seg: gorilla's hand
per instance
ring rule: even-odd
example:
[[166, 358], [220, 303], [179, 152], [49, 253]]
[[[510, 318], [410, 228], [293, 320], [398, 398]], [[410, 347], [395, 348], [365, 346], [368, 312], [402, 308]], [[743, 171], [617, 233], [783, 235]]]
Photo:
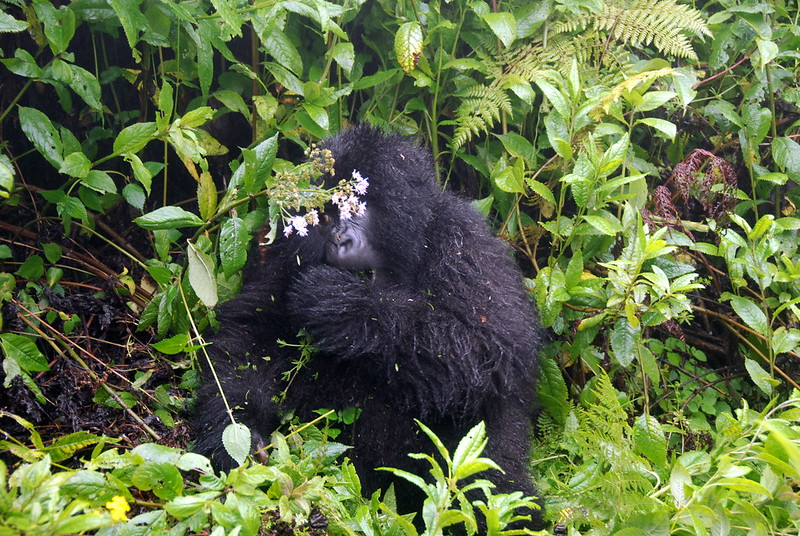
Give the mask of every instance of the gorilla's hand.
[[387, 351], [394, 341], [401, 340], [402, 332], [413, 328], [407, 323], [416, 316], [415, 311], [419, 306], [418, 300], [411, 299], [399, 288], [389, 289], [381, 288], [372, 281], [344, 269], [328, 265], [320, 265], [307, 268], [295, 277], [289, 287], [287, 294], [288, 309], [294, 324], [297, 328], [305, 328], [312, 337], [314, 344], [323, 351], [344, 358], [359, 357], [367, 354], [378, 355]]

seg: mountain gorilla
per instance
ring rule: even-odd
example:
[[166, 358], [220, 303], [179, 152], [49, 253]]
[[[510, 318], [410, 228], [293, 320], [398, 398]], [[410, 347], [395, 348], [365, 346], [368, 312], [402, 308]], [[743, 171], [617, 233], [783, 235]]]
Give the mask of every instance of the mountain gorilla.
[[[283, 236], [266, 249], [265, 258], [237, 297], [219, 309], [220, 331], [211, 338], [210, 357], [236, 418], [254, 432], [254, 447], [268, 443], [267, 438], [278, 427], [280, 414], [292, 411], [302, 419], [312, 419], [317, 408], [360, 408], [360, 417], [338, 439], [354, 447], [348, 452], [368, 493], [395, 482], [399, 508], [420, 509], [419, 490], [376, 468], [390, 466], [425, 474], [428, 465], [407, 456], [411, 452], [431, 452], [432, 445], [413, 420], [418, 419], [434, 430], [450, 449], [479, 421], [485, 421], [489, 440], [485, 453], [506, 471], [489, 476], [499, 492], [535, 493], [529, 474], [529, 432], [537, 354], [541, 341], [536, 315], [506, 244], [492, 234], [483, 218], [465, 201], [439, 188], [429, 152], [403, 138], [363, 125], [345, 131], [321, 144], [335, 158], [335, 176], [324, 177], [328, 187], [356, 171], [369, 180], [365, 214], [342, 221], [334, 210], [327, 211], [319, 228], [310, 228], [307, 236]], [[210, 456], [218, 469], [235, 465], [222, 446], [221, 433], [230, 422], [210, 370], [206, 367], [196, 413], [197, 451]], [[279, 345], [275, 340], [296, 341], [300, 329], [305, 329], [318, 351], [287, 383], [284, 373], [294, 368], [299, 355], [297, 347]]]

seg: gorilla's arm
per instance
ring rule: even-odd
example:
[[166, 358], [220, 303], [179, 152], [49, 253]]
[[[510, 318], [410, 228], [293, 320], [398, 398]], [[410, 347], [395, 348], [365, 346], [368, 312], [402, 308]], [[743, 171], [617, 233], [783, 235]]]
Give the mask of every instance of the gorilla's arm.
[[[536, 344], [533, 319], [525, 317], [521, 285], [503, 246], [494, 237], [454, 237], [446, 233], [441, 240], [428, 242], [428, 261], [424, 262], [419, 279], [427, 285], [423, 290], [409, 284], [384, 287], [343, 269], [325, 265], [306, 268], [291, 284], [288, 296], [288, 308], [297, 326], [306, 327], [314, 343], [325, 355], [319, 359], [345, 359], [398, 392], [398, 401], [405, 400], [419, 408], [421, 414], [470, 414], [490, 396], [508, 391], [509, 384], [528, 376], [534, 360], [530, 354], [530, 364], [519, 361]], [[482, 256], [479, 261], [462, 248], [465, 241], [474, 240], [469, 246]], [[490, 267], [492, 274], [481, 274], [481, 267]]]

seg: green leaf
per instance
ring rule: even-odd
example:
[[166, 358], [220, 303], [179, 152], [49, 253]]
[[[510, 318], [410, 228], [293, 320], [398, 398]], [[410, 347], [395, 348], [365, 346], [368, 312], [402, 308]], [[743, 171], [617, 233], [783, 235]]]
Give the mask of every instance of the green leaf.
[[637, 123], [642, 123], [652, 127], [666, 135], [670, 140], [674, 140], [677, 132], [677, 128], [675, 124], [667, 120], [656, 118], [644, 118], [637, 121]]
[[333, 48], [330, 53], [338, 64], [344, 71], [349, 78], [352, 74], [353, 68], [355, 64], [355, 54], [353, 44], [346, 42], [338, 42]]
[[772, 140], [772, 150], [775, 163], [789, 175], [793, 179], [800, 179], [800, 145], [792, 139], [788, 137], [779, 137]]
[[81, 182], [81, 183], [90, 188], [101, 193], [116, 193], [117, 189], [113, 179], [105, 171], [97, 170], [91, 170]]
[[61, 164], [59, 171], [72, 177], [83, 178], [87, 176], [91, 169], [91, 163], [84, 153], [80, 152], [74, 152], [66, 156]]
[[503, 191], [511, 193], [524, 193], [524, 184], [520, 177], [515, 172], [513, 166], [508, 166], [500, 171], [498, 174], [492, 176], [492, 178], [498, 188]]
[[18, 106], [20, 125], [27, 138], [32, 142], [34, 146], [45, 158], [49, 162], [56, 168], [60, 168], [63, 161], [63, 147], [60, 135], [54, 125], [46, 115], [37, 109]]
[[16, 19], [11, 16], [3, 11], [0, 11], [0, 33], [13, 32], [20, 32], [25, 30], [29, 27], [27, 23]]
[[188, 273], [190, 285], [197, 295], [200, 300], [209, 308], [213, 308], [218, 302], [217, 285], [215, 277], [214, 262], [210, 256], [201, 251], [192, 243], [188, 242], [187, 252], [188, 264]]
[[534, 154], [534, 150], [531, 142], [524, 137], [514, 132], [507, 133], [509, 134], [496, 135], [501, 141], [506, 151], [513, 156], [521, 158], [527, 162], [533, 162], [535, 157]]
[[138, 152], [146, 146], [148, 142], [154, 139], [157, 131], [155, 122], [142, 122], [133, 124], [123, 129], [117, 136], [113, 145], [113, 151], [117, 154], [133, 154]]
[[638, 112], [646, 112], [660, 107], [670, 100], [677, 96], [677, 93], [670, 91], [651, 91], [642, 96], [642, 100], [632, 108]]
[[47, 243], [41, 245], [44, 252], [46, 258], [49, 263], [54, 264], [58, 262], [61, 258], [63, 253], [61, 246], [55, 243]]
[[633, 328], [626, 318], [618, 318], [610, 335], [611, 348], [616, 359], [623, 367], [627, 367], [633, 362], [637, 352], [637, 346], [641, 335], [639, 329]]
[[788, 329], [782, 326], [781, 326], [773, 332], [771, 341], [773, 352], [777, 354], [789, 352], [795, 350], [800, 342], [800, 330], [793, 328]]
[[140, 10], [140, 5], [143, 0], [107, 0], [117, 15], [125, 33], [130, 48], [134, 58], [137, 62], [141, 61], [141, 56], [135, 47], [139, 39], [139, 30], [148, 27], [148, 22]]
[[531, 178], [528, 179], [526, 179], [526, 183], [531, 189], [535, 193], [541, 197], [546, 201], [554, 205], [557, 203], [552, 192], [546, 185]]
[[764, 312], [751, 300], [742, 297], [729, 295], [731, 304], [734, 310], [737, 314], [745, 323], [749, 327], [760, 334], [766, 335], [769, 328], [767, 318]]
[[676, 462], [672, 469], [670, 477], [670, 489], [676, 504], [676, 506], [681, 507], [685, 505], [689, 497], [689, 493], [687, 493], [686, 486], [691, 486], [692, 481], [689, 473], [680, 462]]
[[666, 438], [657, 420], [653, 416], [642, 414], [636, 420], [634, 424], [634, 440], [636, 449], [652, 462], [657, 467], [663, 467], [666, 463], [667, 446], [666, 442]]
[[103, 107], [101, 100], [101, 90], [99, 82], [95, 76], [88, 71], [74, 64], [67, 64], [71, 72], [71, 79], [68, 84], [73, 91], [84, 100], [85, 103], [95, 110], [101, 111]]
[[239, 465], [243, 464], [251, 450], [252, 440], [251, 430], [243, 424], [237, 422], [229, 424], [224, 430], [222, 436], [222, 441], [226, 451]]
[[223, 223], [220, 232], [220, 256], [223, 272], [226, 276], [230, 276], [243, 267], [247, 259], [247, 253], [250, 237], [244, 224], [243, 220], [237, 217], [232, 217]]
[[536, 393], [541, 404], [558, 423], [563, 425], [570, 410], [570, 405], [567, 387], [560, 368], [553, 357], [546, 356], [540, 360], [540, 373]]
[[568, 101], [558, 88], [549, 82], [538, 78], [535, 82], [536, 84], [551, 104], [559, 113], [562, 118], [567, 118], [571, 116], [571, 108]]
[[0, 333], [0, 345], [6, 357], [12, 359], [19, 365], [21, 369], [27, 372], [37, 372], [51, 370], [47, 360], [31, 339], [25, 336], [12, 333]]
[[585, 215], [583, 218], [594, 228], [604, 235], [610, 236], [614, 236], [618, 233], [622, 232], [622, 226], [616, 218], [609, 214], [605, 217], [596, 215]]
[[138, 225], [148, 230], [167, 229], [174, 229], [184, 227], [202, 226], [204, 222], [196, 215], [178, 207], [172, 206], [166, 206], [155, 210], [133, 220]]
[[482, 16], [483, 20], [487, 23], [493, 32], [507, 49], [513, 43], [517, 36], [516, 20], [512, 13], [502, 12], [490, 12]]
[[269, 54], [282, 65], [294, 73], [299, 75], [303, 74], [303, 61], [301, 56], [296, 47], [282, 30], [278, 27], [277, 20], [267, 24], [262, 35], [262, 39], [261, 43]]
[[775, 387], [779, 385], [780, 381], [774, 378], [755, 361], [745, 357], [745, 367], [751, 379], [756, 386], [766, 394], [771, 396]]
[[127, 184], [122, 191], [122, 195], [129, 205], [141, 211], [143, 209], [146, 198], [145, 192], [143, 191], [142, 187], [136, 184]]

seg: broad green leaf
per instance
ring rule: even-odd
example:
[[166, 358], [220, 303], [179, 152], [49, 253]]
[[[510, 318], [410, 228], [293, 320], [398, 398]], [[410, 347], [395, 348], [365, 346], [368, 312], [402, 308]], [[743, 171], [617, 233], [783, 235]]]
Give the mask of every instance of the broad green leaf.
[[524, 184], [522, 180], [515, 171], [513, 166], [509, 166], [502, 169], [497, 175], [493, 174], [492, 179], [499, 189], [511, 193], [524, 193]]
[[330, 53], [338, 64], [344, 71], [348, 77], [350, 77], [355, 63], [355, 54], [353, 44], [346, 42], [338, 42], [333, 48]]
[[513, 156], [521, 158], [528, 162], [534, 162], [534, 151], [531, 142], [522, 136], [513, 132], [507, 134], [497, 135], [497, 136], [501, 141], [506, 151]]
[[80, 152], [73, 152], [65, 157], [61, 164], [59, 171], [72, 177], [83, 178], [87, 176], [91, 169], [91, 163], [84, 153]]
[[55, 126], [45, 114], [38, 109], [19, 106], [19, 117], [20, 125], [27, 138], [32, 142], [34, 146], [45, 158], [49, 162], [56, 168], [60, 168], [63, 158], [63, 147], [61, 138], [59, 133]]
[[774, 378], [755, 361], [745, 357], [745, 367], [751, 379], [756, 386], [766, 394], [771, 396], [775, 387], [779, 385], [780, 381]]
[[546, 185], [531, 178], [532, 179], [526, 179], [526, 183], [531, 189], [535, 193], [541, 197], [546, 201], [554, 205], [557, 203], [552, 192]]
[[251, 430], [246, 425], [237, 422], [229, 424], [224, 430], [222, 436], [222, 441], [226, 451], [239, 465], [243, 464], [251, 450], [252, 440]]
[[766, 335], [769, 328], [767, 318], [762, 309], [757, 306], [754, 302], [746, 298], [735, 296], [730, 296], [730, 303], [736, 313], [745, 323], [749, 327], [760, 334]]
[[301, 56], [297, 49], [286, 34], [278, 27], [277, 20], [272, 23], [267, 25], [262, 35], [262, 39], [261, 43], [269, 54], [282, 65], [294, 73], [299, 75], [303, 74], [303, 61]]
[[652, 127], [666, 135], [669, 139], [673, 140], [677, 132], [677, 128], [675, 124], [667, 120], [656, 118], [643, 118], [636, 122], [638, 123], [642, 123]]
[[122, 195], [129, 205], [139, 210], [143, 210], [146, 199], [146, 195], [141, 186], [134, 184], [126, 184], [122, 191]]
[[26, 22], [20, 21], [3, 11], [0, 11], [0, 33], [13, 32], [20, 32], [25, 30], [28, 28], [28, 24]]
[[244, 24], [244, 20], [237, 10], [238, 4], [230, 0], [210, 0], [220, 18], [224, 29], [223, 39], [227, 41], [231, 37], [242, 37], [242, 27]]
[[677, 93], [670, 91], [651, 91], [642, 96], [642, 100], [634, 106], [634, 110], [638, 112], [646, 112], [660, 107], [670, 100], [677, 96]]
[[145, 147], [147, 143], [154, 139], [156, 134], [156, 125], [153, 121], [133, 124], [123, 129], [117, 136], [113, 145], [113, 151], [117, 154], [135, 154]]
[[636, 356], [638, 341], [641, 336], [640, 331], [632, 326], [626, 318], [619, 318], [616, 322], [610, 336], [611, 348], [616, 359], [622, 366], [627, 367], [633, 362]]
[[563, 424], [566, 419], [570, 409], [569, 397], [567, 387], [560, 368], [553, 358], [547, 356], [540, 360], [540, 369], [539, 380], [536, 391], [541, 404], [558, 423]]
[[516, 20], [512, 13], [502, 12], [491, 12], [482, 16], [483, 20], [487, 23], [493, 32], [506, 48], [513, 43], [517, 36]]
[[689, 497], [689, 493], [687, 493], [686, 486], [691, 486], [692, 480], [690, 475], [680, 462], [675, 462], [672, 469], [670, 477], [670, 490], [677, 506], [681, 507], [685, 505]]
[[250, 238], [242, 219], [236, 217], [232, 217], [224, 222], [220, 231], [220, 256], [223, 272], [226, 276], [230, 276], [243, 267], [247, 259], [247, 251]]
[[643, 414], [638, 417], [634, 423], [634, 440], [636, 449], [652, 462], [657, 467], [663, 467], [666, 463], [667, 446], [665, 435], [656, 419], [649, 415]]
[[558, 88], [549, 82], [538, 78], [535, 82], [536, 84], [551, 104], [559, 113], [562, 117], [567, 118], [571, 116], [571, 109], [568, 101]]
[[6, 357], [14, 360], [24, 371], [31, 372], [47, 371], [51, 369], [46, 358], [31, 339], [25, 336], [12, 333], [0, 333], [0, 345]]
[[756, 41], [760, 56], [759, 61], [759, 67], [762, 69], [776, 57], [777, 57], [780, 51], [778, 44], [772, 41], [758, 38], [757, 37]]
[[116, 185], [110, 175], [104, 171], [94, 169], [90, 171], [82, 180], [81, 183], [90, 188], [101, 193], [116, 193], [117, 191]]
[[790, 352], [795, 350], [800, 342], [800, 330], [794, 328], [786, 329], [785, 327], [781, 326], [774, 331], [772, 335], [772, 349], [775, 354]]
[[173, 229], [185, 227], [201, 226], [204, 222], [198, 216], [178, 207], [172, 206], [166, 206], [155, 210], [133, 220], [138, 225], [148, 230], [165, 229]]
[[775, 162], [779, 166], [793, 179], [800, 179], [800, 144], [788, 137], [779, 137], [772, 140], [772, 151]]
[[604, 235], [613, 236], [622, 231], [622, 227], [619, 221], [614, 217], [609, 214], [605, 217], [596, 215], [585, 215], [583, 218], [594, 228]]
[[96, 77], [88, 71], [74, 64], [67, 64], [71, 72], [71, 79], [68, 84], [73, 91], [84, 100], [84, 102], [94, 110], [101, 111], [103, 107], [101, 100], [101, 90], [100, 85]]
[[148, 27], [148, 22], [140, 10], [140, 5], [143, 0], [107, 0], [117, 15], [125, 33], [127, 40], [135, 61], [141, 61], [141, 54], [134, 48], [139, 40], [139, 30]]
[[204, 305], [209, 308], [215, 307], [218, 301], [217, 288], [213, 259], [208, 255], [200, 250], [191, 242], [187, 242], [188, 273], [190, 285]]

